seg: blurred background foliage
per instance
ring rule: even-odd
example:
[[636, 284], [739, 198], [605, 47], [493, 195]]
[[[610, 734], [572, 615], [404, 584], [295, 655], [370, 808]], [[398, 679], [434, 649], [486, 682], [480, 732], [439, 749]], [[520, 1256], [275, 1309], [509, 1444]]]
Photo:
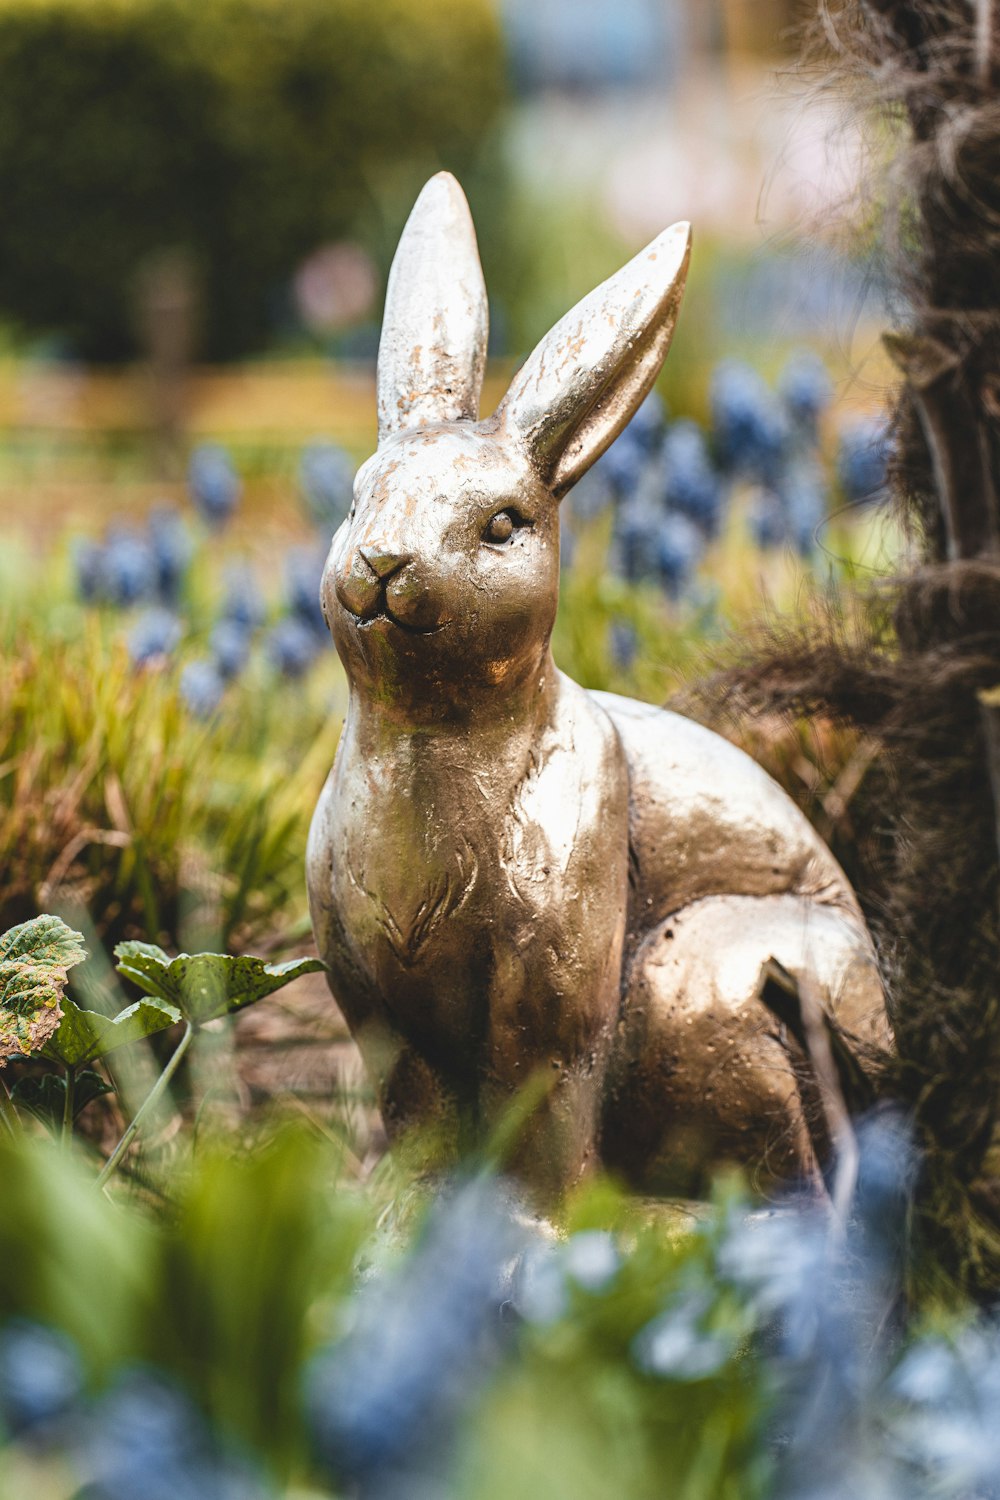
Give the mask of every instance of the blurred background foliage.
[[168, 254], [189, 274], [201, 351], [217, 358], [259, 349], [279, 316], [282, 285], [298, 261], [319, 244], [358, 232], [383, 258], [413, 184], [443, 161], [472, 180], [480, 170], [505, 92], [498, 23], [487, 0], [335, 0], [212, 0], [5, 0], [0, 11], [0, 193], [6, 206], [0, 231], [0, 306], [24, 329], [57, 331], [90, 358], [121, 357], [137, 349], [142, 285]]

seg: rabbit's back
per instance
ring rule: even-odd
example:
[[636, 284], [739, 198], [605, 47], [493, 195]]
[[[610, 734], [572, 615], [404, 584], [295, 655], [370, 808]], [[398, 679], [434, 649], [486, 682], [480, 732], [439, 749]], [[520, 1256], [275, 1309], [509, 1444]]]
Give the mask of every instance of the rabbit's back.
[[858, 906], [840, 866], [792, 800], [749, 755], [707, 728], [676, 713], [610, 693], [595, 692], [591, 695], [608, 714], [618, 733], [628, 762], [630, 789], [629, 827], [631, 896], [628, 945], [633, 948], [660, 921], [697, 900], [716, 895], [768, 896], [786, 893], [807, 896], [856, 914]]

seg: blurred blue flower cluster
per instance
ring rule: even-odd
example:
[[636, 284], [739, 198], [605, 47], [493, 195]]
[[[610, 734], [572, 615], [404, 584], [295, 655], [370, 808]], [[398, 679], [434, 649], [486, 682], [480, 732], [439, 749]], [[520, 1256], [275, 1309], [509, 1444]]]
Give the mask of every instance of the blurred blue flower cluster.
[[16, 1442], [29, 1456], [58, 1453], [84, 1483], [75, 1493], [75, 1500], [202, 1500], [268, 1500], [272, 1493], [244, 1458], [226, 1450], [190, 1400], [162, 1375], [140, 1368], [122, 1371], [111, 1387], [94, 1399], [86, 1392], [80, 1359], [65, 1336], [36, 1324], [15, 1322], [0, 1331], [0, 1448], [5, 1439]]
[[194, 551], [193, 540], [178, 511], [172, 506], [164, 504], [152, 509], [145, 528], [120, 524], [109, 526], [102, 541], [80, 540], [73, 547], [77, 592], [83, 602], [124, 608], [142, 603], [156, 602], [166, 607], [176, 608], [180, 601], [183, 582]]
[[329, 1476], [364, 1499], [407, 1500], [446, 1493], [448, 1455], [457, 1425], [479, 1393], [509, 1343], [511, 1330], [501, 1317], [512, 1265], [525, 1240], [507, 1201], [493, 1181], [478, 1178], [457, 1188], [436, 1203], [413, 1250], [397, 1269], [363, 1287], [356, 1300], [352, 1323], [344, 1337], [315, 1361], [307, 1376], [307, 1407], [317, 1455]]
[[[497, 1390], [518, 1390], [532, 1402], [547, 1391], [579, 1389], [584, 1407], [601, 1390], [628, 1422], [641, 1410], [668, 1464], [688, 1423], [726, 1422], [733, 1403], [749, 1401], [746, 1493], [792, 1500], [995, 1500], [999, 1496], [1000, 1324], [994, 1314], [938, 1315], [928, 1324], [907, 1312], [904, 1294], [907, 1223], [920, 1165], [906, 1118], [885, 1106], [857, 1125], [857, 1168], [849, 1211], [843, 1220], [815, 1193], [756, 1208], [730, 1197], [679, 1232], [633, 1222], [624, 1234], [583, 1226], [562, 1239], [529, 1215], [502, 1181], [480, 1175], [442, 1188], [408, 1247], [402, 1234], [376, 1245], [358, 1286], [335, 1309], [337, 1336], [306, 1361], [301, 1400], [315, 1467], [309, 1494], [348, 1493], [367, 1500], [464, 1500], [461, 1458]], [[22, 1320], [0, 1325], [0, 1441], [16, 1444], [22, 1456], [60, 1454], [77, 1480], [76, 1500], [268, 1500], [268, 1485], [249, 1455], [235, 1452], [176, 1383], [144, 1366], [121, 1369], [95, 1392], [71, 1343], [59, 1332]], [[699, 1497], [719, 1492], [702, 1484], [684, 1491]]]
[[884, 422], [874, 418], [859, 419], [845, 427], [839, 438], [833, 476], [823, 461], [821, 422], [833, 394], [832, 378], [819, 355], [803, 349], [790, 356], [773, 390], [756, 370], [738, 360], [724, 360], [713, 371], [710, 395], [711, 420], [707, 431], [689, 418], [670, 419], [655, 390], [573, 494], [569, 504], [574, 516], [586, 521], [610, 506], [613, 510], [613, 567], [627, 582], [657, 581], [671, 600], [688, 594], [708, 543], [719, 534], [736, 496], [742, 496], [751, 537], [761, 549], [789, 546], [805, 559], [811, 558], [835, 488], [848, 504], [872, 500], [883, 490], [890, 447]]
[[[84, 604], [134, 611], [125, 638], [130, 657], [137, 668], [169, 663], [183, 649], [178, 688], [192, 715], [207, 719], [218, 710], [228, 684], [244, 673], [257, 647], [262, 660], [283, 677], [300, 679], [331, 642], [320, 605], [319, 588], [330, 536], [348, 515], [355, 471], [347, 453], [332, 443], [317, 440], [303, 449], [298, 476], [299, 494], [316, 534], [314, 543], [289, 548], [280, 571], [282, 587], [279, 599], [267, 601], [262, 584], [251, 565], [234, 554], [222, 569], [221, 591], [206, 629], [193, 597], [190, 574], [199, 552], [199, 535], [171, 504], [154, 507], [145, 526], [112, 524], [101, 541], [79, 539], [73, 549], [77, 596]], [[230, 455], [218, 445], [204, 445], [191, 454], [187, 487], [193, 508], [209, 532], [219, 532], [237, 508], [243, 487]], [[200, 636], [204, 643], [201, 654], [192, 655], [182, 648]]]

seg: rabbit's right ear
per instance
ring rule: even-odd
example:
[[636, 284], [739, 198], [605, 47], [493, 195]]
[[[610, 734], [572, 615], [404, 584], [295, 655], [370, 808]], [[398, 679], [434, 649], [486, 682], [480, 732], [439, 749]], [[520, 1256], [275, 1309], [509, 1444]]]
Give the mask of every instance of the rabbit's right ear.
[[520, 440], [547, 486], [558, 496], [571, 487], [619, 434], [651, 389], [670, 345], [687, 274], [690, 248], [690, 225], [678, 222], [663, 233], [629, 263], [576, 306], [545, 337], [515, 376], [494, 420]]
[[488, 329], [487, 298], [473, 223], [463, 191], [451, 173], [439, 172], [425, 185], [406, 223], [389, 274], [377, 372], [379, 442], [401, 430], [457, 420], [477, 418], [485, 363]]

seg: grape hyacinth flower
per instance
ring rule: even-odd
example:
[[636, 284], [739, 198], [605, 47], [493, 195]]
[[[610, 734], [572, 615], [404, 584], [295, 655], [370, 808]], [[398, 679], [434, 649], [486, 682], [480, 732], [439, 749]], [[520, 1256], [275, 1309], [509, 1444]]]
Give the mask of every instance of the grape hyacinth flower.
[[225, 685], [224, 680], [216, 664], [208, 658], [198, 658], [187, 663], [181, 673], [179, 685], [180, 694], [190, 712], [197, 718], [206, 719], [212, 717], [219, 707], [223, 696]]
[[329, 537], [336, 531], [349, 514], [353, 493], [354, 467], [345, 451], [332, 442], [317, 440], [307, 446], [302, 453], [299, 471], [300, 487], [310, 518], [320, 531]]
[[719, 477], [713, 467], [704, 435], [698, 424], [685, 418], [672, 423], [665, 436], [661, 452], [665, 503], [669, 511], [679, 513], [695, 524], [707, 537], [717, 534], [721, 517], [722, 493]]
[[608, 489], [616, 500], [622, 501], [630, 497], [637, 487], [648, 464], [660, 444], [666, 419], [666, 409], [655, 389], [641, 405], [623, 431], [594, 466], [595, 479]]
[[76, 1500], [171, 1500], [267, 1500], [271, 1493], [257, 1473], [223, 1448], [191, 1401], [162, 1376], [140, 1369], [125, 1373], [94, 1410], [84, 1462], [90, 1478]]
[[246, 625], [236, 620], [223, 617], [214, 626], [210, 635], [209, 644], [213, 663], [224, 681], [230, 681], [239, 675], [245, 667], [250, 654], [250, 631]]
[[785, 518], [789, 538], [802, 558], [808, 558], [814, 553], [818, 544], [818, 534], [828, 510], [824, 471], [815, 458], [803, 456], [790, 461], [780, 479], [778, 494]]
[[180, 515], [172, 505], [164, 504], [154, 507], [149, 516], [148, 535], [156, 570], [156, 584], [159, 597], [165, 604], [176, 604], [179, 598], [182, 583], [191, 559], [193, 549], [191, 539]]
[[756, 546], [764, 550], [780, 547], [789, 539], [789, 521], [780, 495], [770, 488], [757, 488], [751, 497], [748, 516], [750, 532]]
[[638, 639], [635, 628], [629, 620], [613, 619], [608, 628], [608, 641], [611, 660], [618, 671], [629, 671], [634, 664], [638, 651]]
[[861, 417], [847, 424], [841, 431], [837, 459], [837, 475], [846, 499], [851, 503], [862, 504], [876, 500], [886, 486], [888, 462], [890, 455], [890, 436], [884, 420], [878, 417]]
[[259, 582], [252, 567], [245, 563], [231, 563], [225, 568], [223, 603], [220, 617], [243, 627], [249, 632], [263, 624], [266, 613]]
[[100, 544], [88, 539], [77, 538], [73, 545], [73, 561], [77, 596], [82, 603], [93, 604], [101, 602], [103, 595], [103, 548]]
[[814, 444], [818, 441], [820, 417], [829, 404], [833, 393], [832, 379], [823, 360], [811, 350], [805, 349], [793, 352], [780, 374], [778, 386], [779, 393], [797, 431]]
[[102, 601], [123, 608], [155, 597], [157, 582], [157, 567], [152, 548], [147, 538], [126, 527], [116, 526], [109, 528], [100, 559], [97, 597]]
[[288, 615], [276, 623], [267, 634], [265, 645], [266, 654], [274, 667], [282, 676], [292, 679], [300, 678], [306, 673], [315, 659], [319, 649], [318, 634], [297, 615]]
[[135, 620], [127, 636], [127, 647], [131, 661], [136, 667], [166, 660], [174, 651], [182, 638], [182, 625], [174, 614], [161, 606], [154, 606], [143, 611]]
[[663, 518], [662, 508], [641, 488], [623, 502], [616, 512], [613, 537], [619, 573], [627, 582], [635, 584], [655, 576], [657, 565], [657, 553], [660, 529]]
[[718, 456], [725, 469], [737, 475], [773, 485], [780, 471], [789, 435], [788, 422], [780, 403], [757, 372], [739, 361], [727, 360], [717, 366], [712, 376], [711, 395], [713, 438]]
[[362, 1499], [397, 1500], [442, 1490], [433, 1488], [446, 1468], [450, 1441], [459, 1418], [492, 1369], [502, 1350], [505, 1328], [499, 1309], [508, 1298], [510, 1266], [525, 1238], [497, 1184], [475, 1179], [439, 1199], [431, 1210], [420, 1241], [396, 1273], [371, 1283], [357, 1304], [355, 1323], [344, 1339], [315, 1361], [308, 1380], [307, 1402], [317, 1453], [329, 1471]]
[[594, 466], [591, 472], [601, 487], [605, 488], [615, 501], [622, 502], [632, 495], [639, 483], [644, 469], [649, 461], [649, 454], [629, 436], [627, 428], [610, 446]]
[[45, 1440], [73, 1414], [82, 1394], [82, 1368], [75, 1348], [64, 1335], [35, 1323], [17, 1320], [0, 1329], [0, 1435], [39, 1442]]
[[656, 573], [668, 597], [675, 600], [683, 593], [701, 557], [704, 543], [702, 531], [685, 515], [678, 512], [662, 515], [656, 535], [653, 555]]
[[241, 482], [225, 449], [218, 445], [206, 444], [194, 450], [189, 461], [188, 484], [192, 499], [200, 515], [211, 528], [220, 529], [235, 511], [241, 493]]
[[319, 640], [325, 644], [330, 638], [320, 599], [320, 586], [326, 559], [324, 550], [297, 547], [290, 550], [286, 557], [285, 573], [286, 599], [290, 613], [313, 631]]
[[666, 406], [658, 393], [654, 388], [636, 410], [624, 431], [623, 436], [627, 433], [629, 441], [648, 454], [653, 453], [659, 444], [663, 433], [667, 418]]

